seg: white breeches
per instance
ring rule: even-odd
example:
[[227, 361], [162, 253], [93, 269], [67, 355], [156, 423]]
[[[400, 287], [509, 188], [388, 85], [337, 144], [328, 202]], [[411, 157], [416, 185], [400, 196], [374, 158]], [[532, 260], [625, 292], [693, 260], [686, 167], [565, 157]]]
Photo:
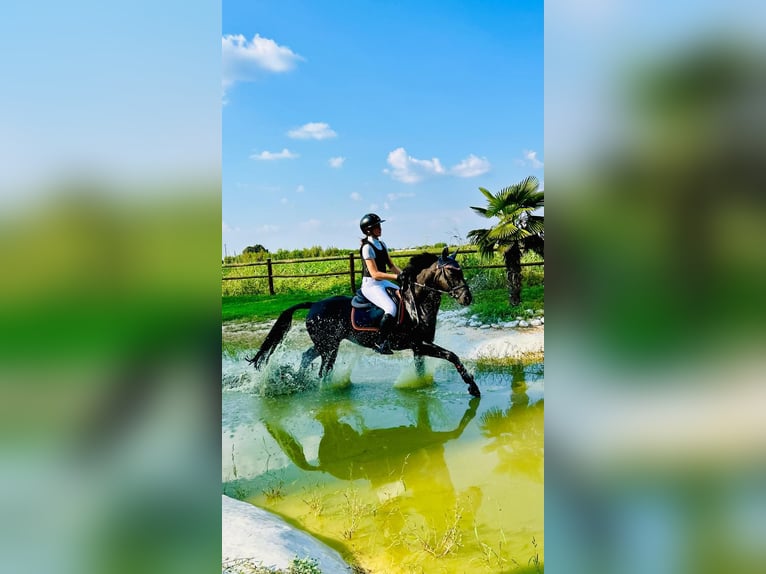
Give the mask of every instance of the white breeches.
[[399, 286], [388, 280], [376, 280], [369, 277], [363, 277], [361, 290], [364, 296], [377, 306], [383, 309], [385, 313], [396, 316], [397, 310], [397, 306], [385, 290], [386, 287], [392, 287], [398, 290]]

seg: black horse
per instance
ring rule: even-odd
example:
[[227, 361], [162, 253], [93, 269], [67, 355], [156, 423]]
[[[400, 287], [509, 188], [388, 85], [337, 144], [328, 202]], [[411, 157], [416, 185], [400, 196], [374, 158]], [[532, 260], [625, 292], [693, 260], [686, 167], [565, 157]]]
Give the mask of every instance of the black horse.
[[[463, 306], [471, 304], [472, 296], [455, 256], [445, 248], [440, 257], [426, 252], [412, 257], [400, 276], [401, 284], [400, 323], [390, 337], [391, 349], [396, 350], [412, 349], [418, 374], [422, 376], [425, 372], [424, 357], [428, 356], [447, 360], [453, 364], [468, 387], [468, 392], [474, 396], [480, 396], [479, 388], [456, 354], [433, 343], [435, 335], [437, 314], [441, 303], [441, 297], [445, 292]], [[301, 370], [306, 369], [315, 358], [322, 357], [319, 376], [325, 376], [332, 371], [341, 341], [345, 339], [371, 349], [377, 340], [377, 329], [371, 328], [360, 330], [352, 320], [352, 297], [336, 296], [316, 302], [306, 302], [295, 305], [282, 312], [256, 355], [248, 361], [257, 368], [263, 366], [291, 327], [294, 312], [300, 309], [310, 309], [306, 319], [306, 327], [313, 344], [302, 356]]]

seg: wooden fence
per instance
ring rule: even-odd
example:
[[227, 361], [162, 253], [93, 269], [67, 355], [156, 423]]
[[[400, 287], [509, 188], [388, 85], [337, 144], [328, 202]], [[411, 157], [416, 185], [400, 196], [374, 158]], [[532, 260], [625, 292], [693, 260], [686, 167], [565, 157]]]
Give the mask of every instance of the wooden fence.
[[[357, 289], [356, 277], [362, 275], [361, 267], [364, 263], [356, 252], [350, 252], [348, 256], [338, 256], [318, 258], [275, 260], [268, 258], [264, 261], [236, 264], [224, 264], [222, 268], [232, 268], [266, 266], [266, 274], [241, 276], [223, 277], [222, 281], [237, 281], [251, 279], [267, 279], [270, 296], [275, 294], [274, 279], [323, 277], [348, 275], [351, 293], [355, 293]], [[286, 264], [322, 262], [324, 261], [345, 261], [349, 264], [347, 270], [335, 272], [304, 274], [295, 274], [279, 275], [274, 273], [274, 266]], [[462, 269], [481, 269], [504, 268], [503, 264], [463, 266]], [[411, 258], [413, 253], [390, 253], [392, 260], [399, 258]], [[544, 262], [524, 262], [521, 266], [544, 266]], [[459, 253], [476, 253], [478, 249], [461, 249]], [[357, 270], [357, 260], [361, 264]], [[441, 252], [435, 254], [440, 256]]]

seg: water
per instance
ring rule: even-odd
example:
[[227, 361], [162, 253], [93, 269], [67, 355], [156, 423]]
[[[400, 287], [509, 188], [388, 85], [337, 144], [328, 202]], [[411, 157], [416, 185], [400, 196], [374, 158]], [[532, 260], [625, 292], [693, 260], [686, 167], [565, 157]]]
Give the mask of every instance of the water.
[[[224, 365], [223, 428], [223, 492], [275, 512], [339, 550], [344, 557], [374, 574], [534, 571], [543, 569], [543, 447], [544, 389], [542, 364], [473, 372], [482, 391], [481, 399], [472, 399], [451, 364], [429, 360], [427, 376], [419, 380], [413, 372], [409, 352], [385, 358], [352, 348], [342, 349], [334, 379], [320, 384], [311, 376], [305, 381], [295, 381], [298, 352], [286, 351], [273, 356], [267, 373], [257, 373], [239, 357], [227, 358]], [[285, 378], [294, 394], [279, 394], [279, 378]]]

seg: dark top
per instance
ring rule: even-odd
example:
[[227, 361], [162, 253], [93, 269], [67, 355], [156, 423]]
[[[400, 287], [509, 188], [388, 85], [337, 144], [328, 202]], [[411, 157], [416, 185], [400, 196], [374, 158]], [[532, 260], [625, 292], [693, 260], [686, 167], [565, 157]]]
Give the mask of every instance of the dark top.
[[[389, 257], [385, 246], [381, 249], [377, 249], [374, 244], [373, 244], [366, 239], [364, 239], [360, 248], [360, 256], [364, 262], [364, 258], [362, 251], [365, 244], [369, 245], [373, 250], [375, 254], [375, 260], [378, 270], [382, 272], [386, 272]], [[366, 264], [363, 265], [363, 277], [372, 277]]]

